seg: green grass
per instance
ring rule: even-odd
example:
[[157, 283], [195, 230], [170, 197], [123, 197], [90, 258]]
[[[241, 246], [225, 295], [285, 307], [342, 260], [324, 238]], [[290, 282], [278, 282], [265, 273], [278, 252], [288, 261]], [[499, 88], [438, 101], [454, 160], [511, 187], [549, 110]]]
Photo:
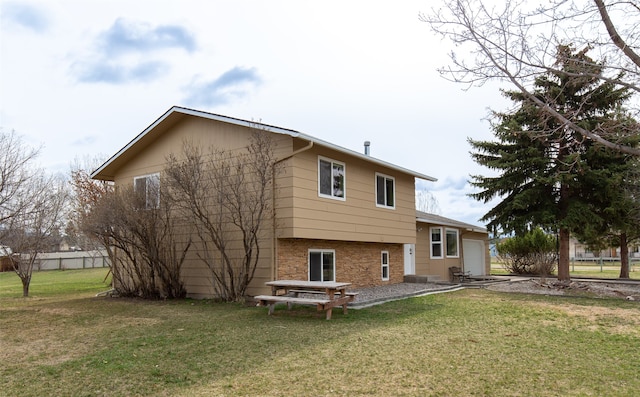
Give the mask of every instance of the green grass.
[[[88, 269], [57, 271], [39, 271], [33, 272], [32, 279], [30, 285], [30, 297], [35, 298], [42, 296], [68, 295], [69, 293], [81, 294], [86, 292], [93, 293], [106, 290], [110, 284], [110, 277], [106, 279], [108, 268], [96, 268], [92, 269]], [[13, 272], [0, 273], [0, 299], [11, 297], [22, 297], [22, 284], [20, 278]]]
[[[601, 266], [599, 265], [601, 264], [586, 262], [570, 264], [570, 273], [571, 277], [584, 277], [597, 278], [614, 279], [619, 278], [620, 272], [620, 264], [615, 262], [611, 263], [606, 263]], [[630, 267], [630, 279], [640, 280], [640, 264], [636, 262]], [[491, 263], [491, 274], [500, 275], [506, 275], [507, 273], [500, 263]]]
[[285, 395], [342, 396], [402, 395], [409, 396], [502, 396], [634, 396], [640, 388], [640, 304], [619, 300], [519, 295], [470, 289], [403, 300], [342, 314], [338, 309], [330, 322], [312, 308], [277, 309], [274, 316], [267, 316], [267, 308], [236, 304], [221, 304], [208, 301], [148, 301], [94, 297], [95, 293], [106, 288], [95, 283], [102, 275], [86, 270], [89, 287], [76, 293], [76, 284], [84, 273], [48, 272], [34, 290], [35, 298], [10, 297], [3, 291], [10, 279], [0, 276], [0, 395], [42, 396], [277, 396]]

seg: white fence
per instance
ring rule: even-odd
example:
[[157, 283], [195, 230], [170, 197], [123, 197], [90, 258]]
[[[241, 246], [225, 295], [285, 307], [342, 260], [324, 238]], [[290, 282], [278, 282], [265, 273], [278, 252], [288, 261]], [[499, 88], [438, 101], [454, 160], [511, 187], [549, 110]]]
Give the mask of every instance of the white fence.
[[38, 255], [39, 266], [36, 262], [36, 270], [58, 270], [79, 269], [109, 267], [109, 259], [105, 251], [70, 251], [68, 252], [64, 252], [46, 253]]

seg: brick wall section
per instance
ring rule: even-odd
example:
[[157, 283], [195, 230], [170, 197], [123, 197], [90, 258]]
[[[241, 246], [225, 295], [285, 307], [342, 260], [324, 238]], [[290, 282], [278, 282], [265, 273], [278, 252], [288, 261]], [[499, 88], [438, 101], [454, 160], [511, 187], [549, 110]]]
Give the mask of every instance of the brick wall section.
[[[278, 244], [278, 279], [291, 279], [308, 280], [308, 249], [318, 249], [335, 250], [336, 281], [353, 283], [352, 287], [357, 288], [403, 283], [404, 270], [403, 249], [402, 244], [369, 243], [323, 240], [295, 239], [279, 239]], [[381, 251], [389, 251], [389, 281], [382, 281], [381, 264]]]

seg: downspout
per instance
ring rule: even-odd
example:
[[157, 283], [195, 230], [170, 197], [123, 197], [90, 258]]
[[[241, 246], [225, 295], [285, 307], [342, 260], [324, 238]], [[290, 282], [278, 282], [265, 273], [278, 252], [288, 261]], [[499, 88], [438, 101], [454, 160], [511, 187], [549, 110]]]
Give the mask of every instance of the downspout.
[[294, 151], [286, 157], [277, 160], [273, 163], [272, 176], [272, 230], [271, 253], [272, 257], [271, 276], [271, 280], [277, 280], [277, 267], [276, 263], [277, 255], [276, 251], [277, 249], [277, 238], [276, 231], [277, 231], [276, 218], [276, 166], [280, 163], [291, 158], [300, 153], [311, 149], [314, 145], [314, 141], [309, 141], [309, 143], [304, 147]]

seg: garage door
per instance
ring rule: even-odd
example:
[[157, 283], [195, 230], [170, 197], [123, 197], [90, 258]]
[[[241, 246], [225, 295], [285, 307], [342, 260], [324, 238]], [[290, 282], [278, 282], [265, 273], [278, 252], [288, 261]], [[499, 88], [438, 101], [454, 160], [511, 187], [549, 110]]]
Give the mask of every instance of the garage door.
[[485, 275], [485, 246], [484, 241], [478, 240], [467, 240], [463, 239], [464, 270], [471, 272], [472, 275]]

